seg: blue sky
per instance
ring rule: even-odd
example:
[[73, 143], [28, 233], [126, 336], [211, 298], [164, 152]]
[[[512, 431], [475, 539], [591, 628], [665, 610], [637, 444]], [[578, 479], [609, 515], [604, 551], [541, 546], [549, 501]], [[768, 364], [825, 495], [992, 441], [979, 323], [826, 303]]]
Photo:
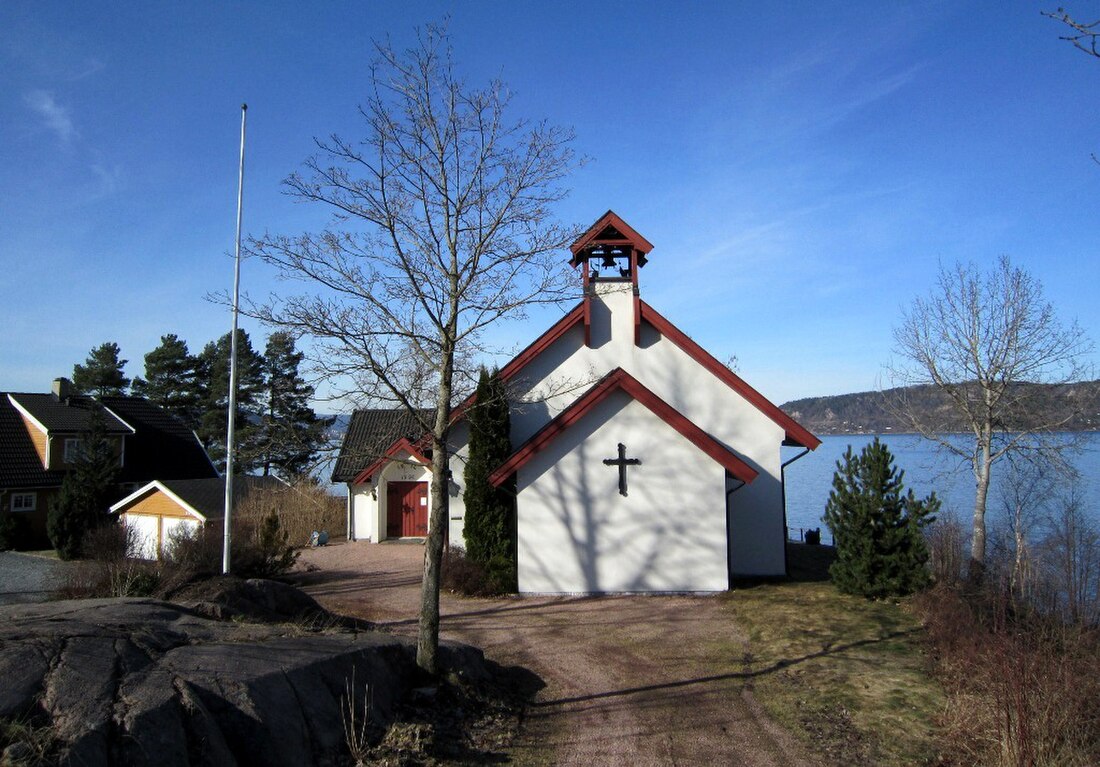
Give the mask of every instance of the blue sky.
[[[0, 390], [42, 391], [105, 340], [119, 342], [133, 377], [163, 333], [175, 332], [196, 351], [229, 328], [228, 312], [202, 297], [231, 285], [240, 103], [249, 102], [244, 231], [292, 234], [324, 224], [324, 213], [285, 198], [279, 183], [311, 153], [313, 136], [356, 136], [374, 38], [390, 35], [397, 47], [412, 42], [414, 27], [450, 15], [455, 57], [471, 84], [500, 74], [515, 91], [514, 114], [574, 127], [577, 150], [592, 160], [571, 178], [572, 194], [558, 209], [561, 219], [586, 225], [611, 207], [656, 246], [641, 279], [644, 298], [721, 359], [737, 355], [742, 376], [775, 401], [876, 388], [902, 308], [931, 287], [939, 264], [962, 259], [986, 266], [1004, 253], [1037, 276], [1066, 319], [1076, 318], [1094, 339], [1100, 330], [1098, 230], [1100, 128], [1095, 120], [1100, 64], [1057, 38], [1063, 30], [1031, 3], [784, 3], [782, 11], [746, 2], [632, 3], [589, 2], [55, 3], [10, 1], [0, 4], [0, 319]], [[555, 318], [542, 313], [500, 335], [523, 346]], [[261, 294], [274, 285], [265, 265], [249, 260], [242, 269], [245, 288]], [[1091, 2], [1069, 10], [1092, 21], [1100, 12]], [[267, 332], [245, 322], [259, 347]]]

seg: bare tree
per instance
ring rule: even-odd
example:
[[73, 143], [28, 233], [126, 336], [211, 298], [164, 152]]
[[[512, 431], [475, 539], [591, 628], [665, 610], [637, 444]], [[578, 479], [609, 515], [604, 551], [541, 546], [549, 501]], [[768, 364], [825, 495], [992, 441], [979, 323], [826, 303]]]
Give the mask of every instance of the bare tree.
[[1071, 33], [1060, 36], [1060, 39], [1070, 42], [1078, 49], [1092, 56], [1100, 58], [1100, 21], [1095, 21], [1090, 23], [1077, 21], [1063, 8], [1059, 7], [1055, 12], [1042, 11], [1042, 15], [1060, 22], [1070, 27]]
[[1093, 346], [1076, 322], [1065, 325], [1057, 318], [1054, 306], [1044, 299], [1040, 282], [1002, 257], [988, 273], [981, 273], [972, 265], [941, 268], [936, 288], [927, 297], [916, 299], [894, 332], [896, 361], [890, 371], [897, 384], [933, 386], [943, 394], [953, 415], [973, 437], [973, 442], [952, 440], [945, 427], [950, 421], [928, 408], [910, 407], [903, 395], [891, 403], [914, 431], [939, 443], [945, 449], [963, 459], [972, 468], [975, 484], [970, 565], [971, 578], [981, 578], [986, 556], [986, 505], [994, 465], [1009, 454], [1057, 457], [1061, 442], [1051, 434], [1067, 423], [1076, 413], [1063, 411], [1049, 412], [1038, 404], [1043, 388], [1034, 384], [1067, 384], [1082, 380], [1090, 370], [1086, 360]]
[[310, 357], [317, 371], [361, 400], [405, 408], [423, 431], [431, 457], [431, 511], [424, 563], [417, 661], [428, 673], [437, 673], [440, 562], [448, 516], [450, 437], [454, 404], [476, 384], [476, 366], [486, 355], [484, 329], [503, 317], [518, 318], [530, 304], [563, 301], [570, 284], [561, 252], [578, 232], [554, 224], [550, 208], [565, 196], [561, 181], [576, 165], [571, 130], [507, 117], [510, 95], [504, 84], [495, 80], [482, 89], [470, 88], [456, 75], [446, 30], [432, 25], [418, 33], [416, 47], [398, 54], [388, 42], [375, 44], [379, 58], [371, 70], [369, 99], [360, 109], [366, 136], [353, 142], [334, 135], [316, 142], [320, 152], [286, 180], [287, 193], [300, 200], [320, 203], [332, 212], [333, 220], [325, 231], [294, 236], [269, 236], [252, 240], [249, 247], [284, 278], [305, 283], [306, 292], [252, 304], [250, 311], [265, 321], [315, 339]]

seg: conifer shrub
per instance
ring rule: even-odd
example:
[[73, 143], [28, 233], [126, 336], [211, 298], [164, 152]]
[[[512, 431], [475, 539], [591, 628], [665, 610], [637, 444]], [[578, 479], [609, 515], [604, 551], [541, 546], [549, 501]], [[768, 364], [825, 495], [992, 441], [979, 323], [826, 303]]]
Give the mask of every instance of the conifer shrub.
[[934, 494], [918, 501], [912, 490], [904, 492], [903, 473], [894, 466], [894, 459], [886, 445], [877, 438], [856, 456], [850, 445], [842, 460], [838, 461], [832, 489], [826, 506], [825, 521], [832, 533], [837, 557], [830, 569], [831, 579], [840, 591], [875, 598], [906, 595], [924, 589], [930, 582], [928, 567], [929, 552], [922, 529], [932, 521], [941, 504]]
[[464, 526], [465, 558], [478, 565], [493, 581], [488, 588], [509, 591], [515, 590], [515, 492], [514, 477], [497, 488], [490, 484], [488, 475], [508, 458], [511, 453], [509, 406], [504, 384], [496, 371], [491, 375], [482, 368], [474, 403], [468, 412], [467, 419], [470, 431], [468, 460], [464, 471], [464, 494], [465, 516]]
[[27, 535], [25, 519], [17, 514], [6, 512], [0, 512], [0, 551], [16, 550], [24, 546]]
[[462, 548], [453, 546], [444, 553], [441, 565], [441, 587], [454, 594], [477, 597], [496, 596], [514, 591], [514, 568], [510, 562], [502, 562], [498, 559], [494, 564], [486, 565], [471, 559]]
[[116, 449], [108, 439], [103, 415], [99, 406], [93, 406], [89, 432], [83, 439], [79, 456], [71, 469], [64, 477], [58, 494], [51, 502], [47, 516], [47, 535], [62, 560], [70, 560], [81, 556], [84, 538], [89, 531], [110, 521], [109, 510], [110, 503], [119, 496], [115, 482], [119, 469], [119, 459]]

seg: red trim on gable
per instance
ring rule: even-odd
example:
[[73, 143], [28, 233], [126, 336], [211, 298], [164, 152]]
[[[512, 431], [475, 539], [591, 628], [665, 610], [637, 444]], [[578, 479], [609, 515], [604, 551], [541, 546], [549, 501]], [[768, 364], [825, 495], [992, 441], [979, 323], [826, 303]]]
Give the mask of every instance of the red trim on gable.
[[601, 240], [597, 237], [601, 231], [609, 225], [613, 227], [625, 236], [624, 242], [630, 244], [644, 255], [653, 250], [653, 245], [625, 222], [621, 217], [609, 210], [591, 226], [569, 247], [573, 257], [570, 263], [575, 267], [579, 260], [577, 256], [579, 252], [593, 242]]
[[645, 406], [737, 478], [747, 483], [755, 479], [758, 472], [622, 369], [617, 367], [530, 438], [501, 466], [490, 475], [489, 481], [497, 487], [612, 393], [620, 389]]
[[821, 440], [806, 429], [725, 366], [645, 302], [641, 300], [641, 316], [663, 335], [667, 337], [693, 359], [714, 375], [743, 396], [761, 411], [784, 429], [786, 438], [801, 446], [812, 450], [821, 444]]
[[[498, 371], [503, 381], [507, 381], [519, 372], [524, 367], [579, 322], [584, 320], [586, 331], [586, 345], [588, 330], [588, 308], [587, 301], [582, 301], [503, 367]], [[456, 424], [464, 418], [466, 410], [476, 402], [476, 393], [471, 395], [451, 411], [451, 424]]]
[[583, 320], [587, 323], [585, 302], [581, 302], [566, 315], [503, 367], [499, 370], [499, 374], [503, 380], [507, 381], [543, 351], [562, 336], [578, 322]]
[[407, 438], [403, 437], [393, 443], [384, 454], [365, 468], [353, 479], [352, 484], [359, 484], [369, 481], [373, 475], [377, 471], [386, 463], [393, 459], [397, 454], [403, 450], [408, 453], [421, 463], [425, 465], [430, 464], [430, 460], [424, 456], [420, 449]]

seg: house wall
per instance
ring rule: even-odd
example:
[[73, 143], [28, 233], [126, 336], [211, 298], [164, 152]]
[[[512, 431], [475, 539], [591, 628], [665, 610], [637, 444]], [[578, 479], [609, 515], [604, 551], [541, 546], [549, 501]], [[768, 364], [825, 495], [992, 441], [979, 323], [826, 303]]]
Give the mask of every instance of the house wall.
[[151, 515], [168, 517], [193, 518], [186, 510], [180, 507], [178, 503], [157, 489], [129, 505], [127, 514]]
[[40, 461], [46, 467], [47, 457], [47, 451], [48, 439], [46, 434], [42, 432], [39, 428], [29, 421], [26, 416], [20, 414], [25, 428], [33, 444]]
[[9, 488], [0, 493], [0, 511], [11, 512], [11, 500], [13, 495], [28, 493], [35, 493], [35, 510], [31, 512], [21, 511], [12, 513], [21, 526], [19, 544], [20, 548], [30, 550], [50, 547], [47, 531], [47, 522], [49, 506], [58, 493], [60, 488], [39, 488]]
[[591, 309], [591, 348], [585, 347], [583, 326], [574, 327], [529, 364], [511, 384], [524, 401], [513, 416], [512, 442], [517, 447], [560, 412], [610, 370], [620, 366], [666, 402], [729, 447], [760, 474], [753, 482], [729, 496], [730, 569], [738, 575], [781, 575], [785, 572], [783, 510], [780, 448], [784, 435], [783, 429], [735, 391], [700, 366], [689, 355], [646, 323], [642, 323], [640, 345], [634, 342], [634, 306], [630, 285], [598, 283]]
[[[621, 392], [611, 395], [518, 471], [518, 574], [521, 593], [579, 593], [629, 591], [716, 591], [728, 588], [725, 528], [725, 470], [640, 403]], [[628, 458], [639, 458], [642, 464], [626, 468], [628, 496], [619, 495], [619, 468], [602, 464], [603, 459], [616, 457], [619, 442], [625, 444]]]

